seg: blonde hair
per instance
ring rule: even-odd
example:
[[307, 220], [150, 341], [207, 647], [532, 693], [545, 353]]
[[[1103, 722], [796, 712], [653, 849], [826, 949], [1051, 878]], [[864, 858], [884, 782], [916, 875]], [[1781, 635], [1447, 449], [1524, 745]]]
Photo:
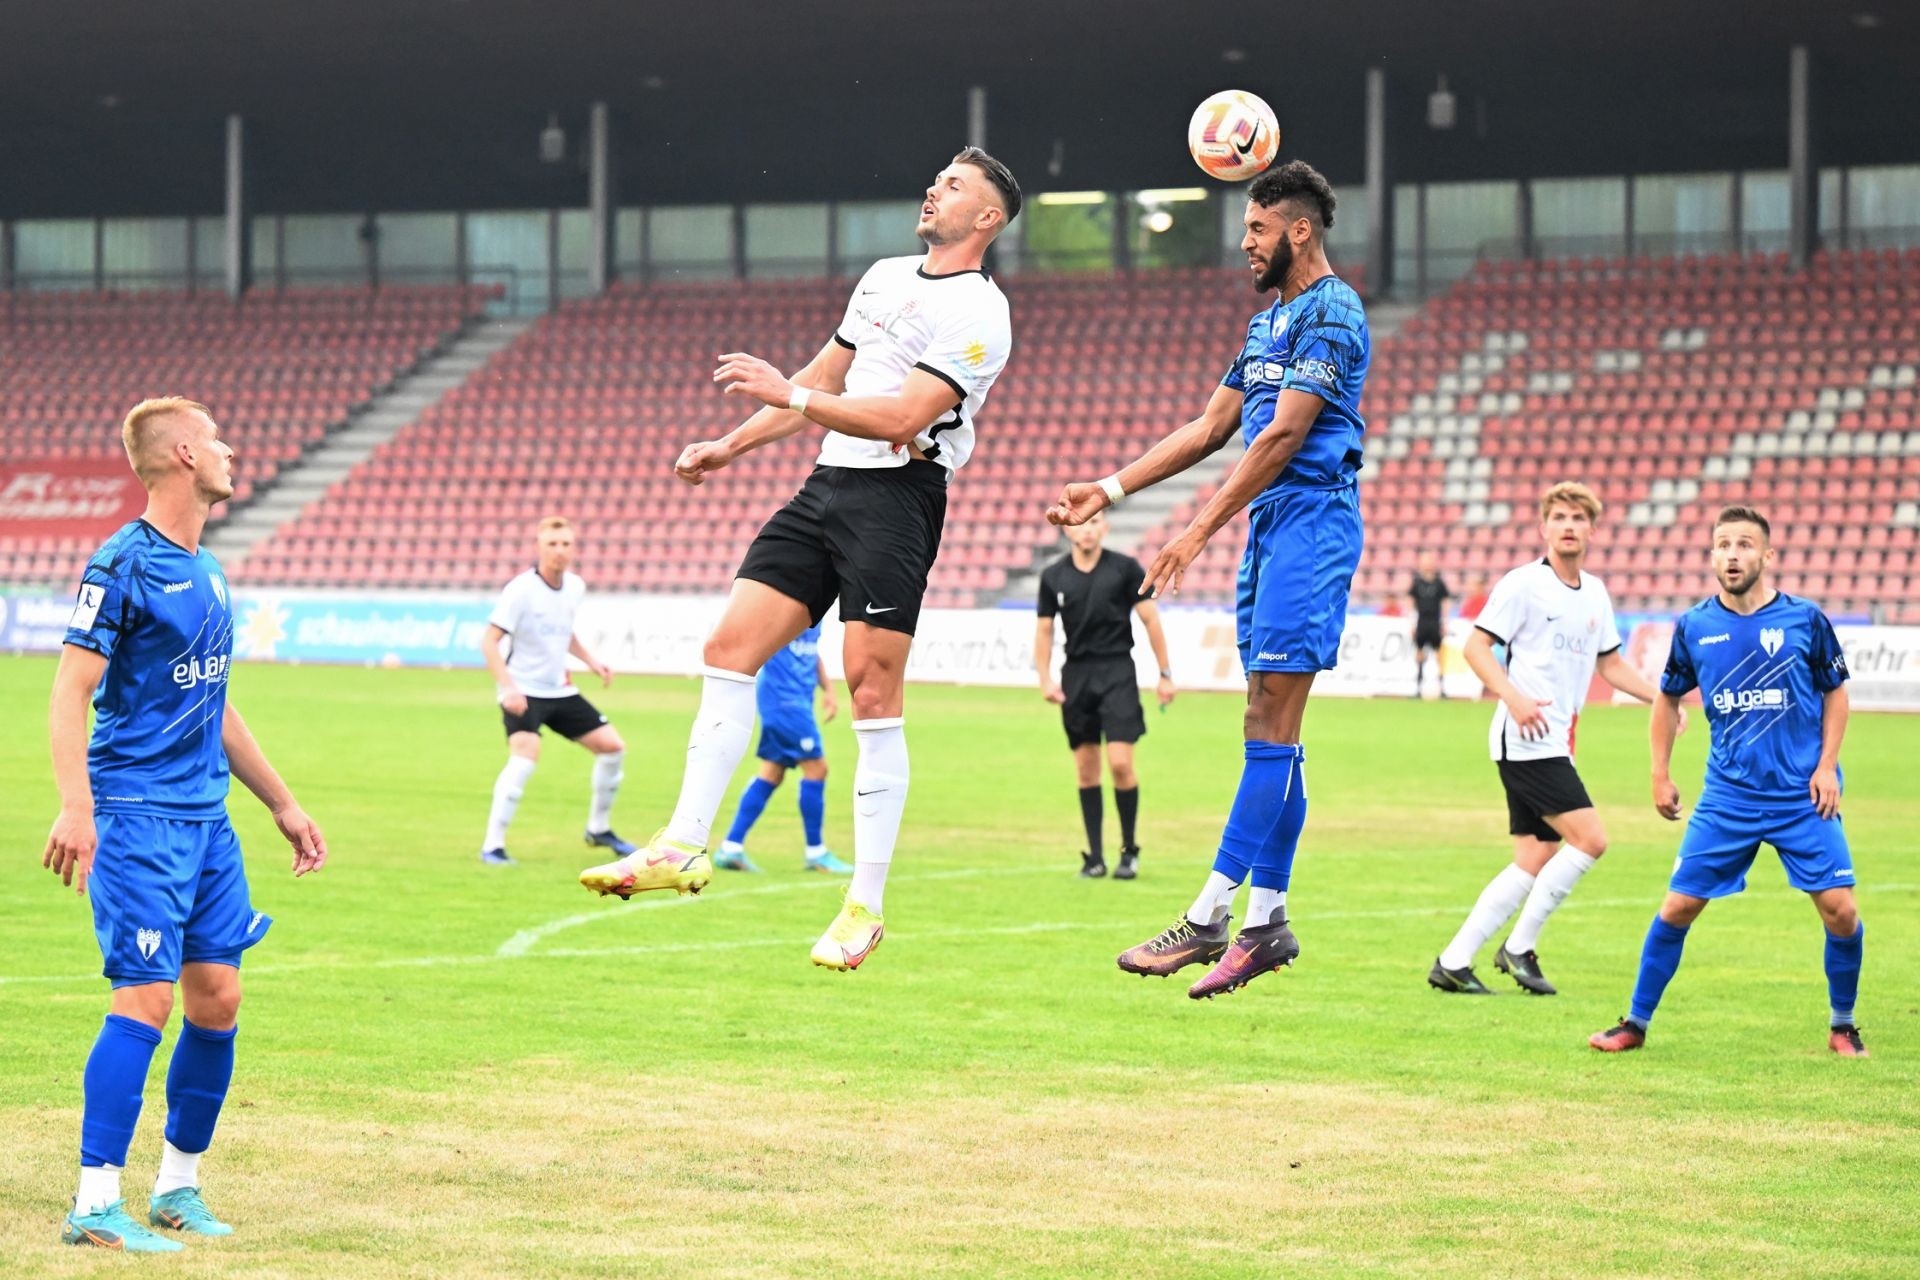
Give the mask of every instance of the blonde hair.
[[541, 519], [537, 527], [536, 534], [541, 534], [554, 529], [572, 529], [571, 523], [566, 517], [557, 515], [550, 515]]
[[1544, 522], [1554, 505], [1567, 505], [1581, 508], [1592, 522], [1597, 522], [1604, 508], [1602, 503], [1589, 487], [1581, 483], [1568, 481], [1555, 484], [1542, 494], [1539, 507], [1540, 517]]
[[132, 468], [143, 481], [149, 481], [157, 460], [153, 455], [160, 422], [176, 414], [198, 413], [211, 417], [210, 411], [204, 404], [178, 396], [148, 398], [134, 406], [125, 417], [122, 427], [122, 442]]

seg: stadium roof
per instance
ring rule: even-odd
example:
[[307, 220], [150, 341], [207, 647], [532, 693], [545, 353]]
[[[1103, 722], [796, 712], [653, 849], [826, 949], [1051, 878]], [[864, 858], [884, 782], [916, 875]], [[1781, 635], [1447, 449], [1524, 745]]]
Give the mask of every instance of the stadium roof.
[[[1784, 167], [1788, 46], [1808, 43], [1822, 78], [1822, 160], [1850, 164], [1920, 160], [1912, 68], [1920, 64], [1920, 11], [1908, 0], [1366, 0], [1316, 4], [1165, 0], [984, 0], [938, 5], [869, 0], [776, 4], [761, 0], [326, 0], [261, 4], [235, 0], [0, 1], [0, 217], [217, 211], [223, 115], [237, 110], [250, 120], [257, 208], [275, 210], [535, 207], [584, 203], [582, 165], [540, 163], [536, 138], [555, 110], [577, 156], [589, 101], [604, 97], [615, 111], [623, 203], [887, 197], [915, 191], [965, 136], [964, 89], [977, 82], [991, 91], [989, 141], [1031, 189], [1158, 186], [1192, 182], [1182, 131], [1191, 106], [1216, 87], [1251, 87], [1275, 104], [1288, 135], [1282, 154], [1304, 156], [1344, 183], [1361, 177], [1363, 69], [1378, 64], [1392, 76], [1394, 157], [1402, 179]], [[1459, 125], [1445, 134], [1425, 127], [1426, 96], [1443, 73], [1459, 99]]]

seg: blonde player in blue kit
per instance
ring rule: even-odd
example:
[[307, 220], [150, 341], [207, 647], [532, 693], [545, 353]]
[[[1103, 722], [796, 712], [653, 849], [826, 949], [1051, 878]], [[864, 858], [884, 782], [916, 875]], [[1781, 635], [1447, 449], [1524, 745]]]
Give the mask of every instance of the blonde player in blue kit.
[[1868, 1056], [1853, 1016], [1865, 941], [1854, 898], [1854, 870], [1840, 815], [1842, 784], [1839, 756], [1849, 714], [1846, 659], [1830, 622], [1815, 604], [1773, 589], [1766, 579], [1773, 555], [1769, 522], [1751, 507], [1722, 509], [1712, 529], [1712, 562], [1721, 590], [1678, 619], [1651, 724], [1655, 809], [1670, 822], [1679, 818], [1682, 802], [1669, 770], [1680, 698], [1698, 687], [1711, 729], [1711, 747], [1700, 801], [1689, 819], [1664, 902], [1648, 931], [1628, 1017], [1588, 1041], [1605, 1053], [1639, 1049], [1665, 989], [1677, 970], [1688, 929], [1712, 899], [1738, 894], [1762, 842], [1773, 846], [1793, 887], [1809, 894], [1826, 929], [1825, 962], [1830, 1008], [1829, 1048], [1844, 1057]]
[[[42, 863], [90, 900], [111, 994], [110, 1009], [84, 1069], [79, 1188], [62, 1237], [69, 1244], [139, 1252], [174, 1252], [183, 1246], [148, 1227], [205, 1235], [230, 1234], [201, 1200], [198, 1162], [211, 1140], [233, 1070], [241, 954], [264, 937], [272, 921], [252, 906], [240, 850], [225, 809], [231, 773], [263, 802], [292, 846], [295, 876], [319, 869], [328, 857], [324, 838], [266, 758], [226, 694], [234, 625], [225, 577], [199, 541], [212, 504], [232, 496], [232, 457], [204, 405], [172, 397], [142, 402], [127, 415], [121, 435], [129, 460], [150, 496], [145, 514], [110, 537], [86, 566], [54, 683], [49, 714], [50, 749], [62, 807], [47, 840]], [[142, 1223], [126, 1212], [119, 1188], [151, 1061], [172, 1011], [177, 982], [186, 1014], [166, 1077], [167, 1118], [160, 1170]], [[86, 727], [89, 701], [97, 714], [90, 738]]]

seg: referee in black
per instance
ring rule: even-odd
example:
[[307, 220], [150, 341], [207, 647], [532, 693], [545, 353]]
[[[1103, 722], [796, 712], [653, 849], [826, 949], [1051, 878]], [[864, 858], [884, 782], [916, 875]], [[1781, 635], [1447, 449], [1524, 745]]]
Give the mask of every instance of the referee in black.
[[1439, 660], [1444, 638], [1443, 613], [1446, 600], [1452, 598], [1452, 593], [1439, 573], [1437, 557], [1431, 552], [1422, 552], [1418, 558], [1416, 573], [1407, 592], [1414, 609], [1415, 618], [1413, 644], [1416, 668], [1413, 698], [1418, 699], [1422, 696], [1427, 658], [1430, 653], [1435, 659], [1436, 681], [1441, 699], [1446, 698], [1444, 675]]
[[[1134, 744], [1146, 731], [1132, 650], [1131, 612], [1138, 611], [1157, 662], [1157, 696], [1163, 708], [1176, 696], [1167, 646], [1156, 603], [1139, 594], [1145, 576], [1142, 566], [1131, 557], [1101, 548], [1108, 523], [1098, 514], [1084, 523], [1064, 529], [1073, 551], [1043, 570], [1039, 586], [1034, 654], [1042, 695], [1061, 707], [1065, 730], [1075, 761], [1087, 846], [1082, 855], [1081, 876], [1095, 879], [1107, 875], [1102, 839], [1103, 801], [1100, 780], [1100, 746], [1104, 739], [1121, 831], [1121, 849], [1115, 879], [1134, 879], [1140, 851], [1135, 841], [1139, 786], [1134, 766]], [[1051, 678], [1055, 616], [1065, 627], [1065, 660], [1059, 685]]]

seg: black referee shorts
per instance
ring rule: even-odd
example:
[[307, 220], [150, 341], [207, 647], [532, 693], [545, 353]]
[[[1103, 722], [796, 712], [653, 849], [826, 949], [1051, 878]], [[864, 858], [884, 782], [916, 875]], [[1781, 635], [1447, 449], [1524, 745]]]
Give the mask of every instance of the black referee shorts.
[[842, 620], [913, 634], [943, 530], [949, 471], [938, 462], [914, 459], [902, 467], [877, 469], [817, 466], [791, 500], [767, 521], [744, 557], [736, 577], [762, 583], [804, 604], [816, 626], [837, 597]]
[[1130, 656], [1068, 661], [1062, 669], [1062, 719], [1071, 748], [1106, 742], [1134, 743], [1147, 733], [1134, 662]]
[[1413, 644], [1416, 649], [1427, 649], [1437, 651], [1441, 648], [1444, 640], [1443, 629], [1438, 621], [1429, 624], [1424, 622], [1417, 622], [1413, 634]]
[[1543, 841], [1557, 842], [1564, 838], [1544, 819], [1548, 815], [1557, 815], [1592, 807], [1592, 802], [1570, 759], [1565, 756], [1546, 759], [1496, 762], [1509, 807], [1510, 834], [1531, 836]]

